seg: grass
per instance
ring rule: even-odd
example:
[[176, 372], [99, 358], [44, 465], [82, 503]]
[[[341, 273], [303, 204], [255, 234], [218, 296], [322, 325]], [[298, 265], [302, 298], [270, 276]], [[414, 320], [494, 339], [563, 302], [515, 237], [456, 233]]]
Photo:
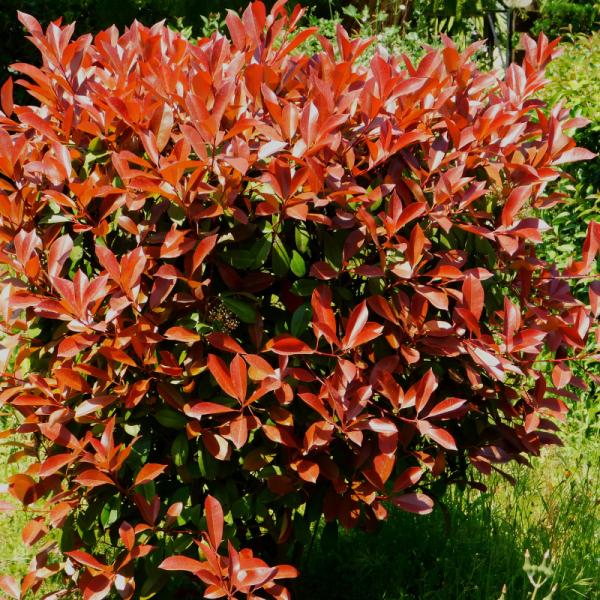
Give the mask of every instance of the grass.
[[[26, 548], [22, 541], [21, 532], [30, 519], [24, 512], [0, 512], [0, 576], [9, 574], [19, 580], [27, 574], [29, 563], [35, 554], [35, 548]], [[0, 441], [0, 483], [4, 484], [11, 475], [24, 471], [26, 467], [25, 461], [14, 463], [8, 463], [11, 456], [21, 448], [10, 445], [10, 441], [15, 441], [15, 435]], [[0, 431], [4, 431], [15, 425], [13, 417], [6, 414], [0, 417]], [[18, 507], [19, 503], [11, 495], [0, 495], [0, 500], [10, 501]], [[38, 546], [44, 546], [42, 541]]]

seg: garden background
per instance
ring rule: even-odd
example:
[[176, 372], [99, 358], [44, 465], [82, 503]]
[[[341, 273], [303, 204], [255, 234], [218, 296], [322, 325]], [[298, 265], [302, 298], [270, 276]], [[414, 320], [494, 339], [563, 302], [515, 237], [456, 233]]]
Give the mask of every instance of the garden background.
[[[522, 567], [526, 548], [537, 562], [548, 548], [556, 561], [554, 581], [559, 584], [555, 599], [600, 598], [600, 400], [597, 362], [592, 361], [581, 374], [579, 400], [570, 401], [571, 414], [564, 429], [564, 448], [553, 448], [531, 462], [531, 467], [512, 467], [513, 484], [496, 474], [486, 480], [487, 492], [455, 487], [447, 491], [443, 504], [427, 517], [398, 511], [373, 534], [327, 530], [327, 535], [319, 536], [305, 563], [305, 570], [298, 585], [301, 598], [414, 600], [496, 600], [504, 583], [507, 587], [506, 599], [524, 599], [531, 589]], [[121, 30], [136, 18], [147, 26], [164, 18], [169, 26], [184, 31], [187, 38], [208, 36], [216, 27], [225, 32], [223, 20], [227, 10], [245, 7], [245, 0], [3, 0], [0, 4], [0, 84], [6, 80], [13, 62], [39, 63], [38, 51], [24, 38], [25, 30], [16, 18], [17, 9], [33, 15], [44, 25], [62, 16], [64, 23], [77, 21], [75, 37], [85, 32], [96, 32], [115, 24]], [[378, 42], [390, 52], [419, 53], [421, 41], [436, 46], [439, 32], [452, 36], [461, 48], [490, 32], [485, 15], [505, 9], [501, 4], [482, 2], [371, 1], [357, 6], [314, 0], [304, 26], [318, 25], [324, 35], [333, 39], [338, 19], [358, 36], [378, 35]], [[577, 144], [598, 153], [600, 146], [600, 41], [597, 35], [599, 8], [595, 3], [551, 0], [532, 7], [537, 11], [532, 32], [546, 31], [550, 38], [563, 34], [565, 53], [550, 66], [551, 85], [543, 95], [550, 105], [563, 101], [573, 116], [586, 116], [592, 123], [576, 134]], [[574, 179], [560, 185], [568, 198], [545, 218], [553, 227], [545, 236], [542, 255], [564, 263], [584, 236], [589, 220], [600, 215], [600, 169], [596, 160], [570, 169]], [[21, 515], [0, 515], [0, 573], [24, 577], [32, 554], [20, 542], [20, 531], [27, 520]], [[11, 458], [19, 447], [3, 445], [0, 481], [18, 470]], [[505, 12], [497, 12], [497, 30], [500, 46], [507, 44]], [[489, 57], [484, 48], [478, 57], [483, 69], [489, 68]], [[2, 429], [10, 429], [11, 414], [0, 414]], [[503, 67], [499, 54], [494, 66]], [[157, 597], [171, 597], [164, 589]], [[512, 44], [519, 48], [519, 33]], [[304, 43], [309, 51], [313, 40]]]

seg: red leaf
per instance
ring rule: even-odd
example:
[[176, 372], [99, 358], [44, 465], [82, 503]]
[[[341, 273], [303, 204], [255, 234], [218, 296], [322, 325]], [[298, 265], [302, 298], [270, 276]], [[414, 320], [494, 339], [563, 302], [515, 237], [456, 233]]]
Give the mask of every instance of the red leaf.
[[417, 483], [421, 478], [423, 473], [421, 467], [410, 467], [403, 472], [397, 479], [393, 487], [393, 493], [399, 492]]
[[211, 402], [199, 402], [190, 407], [184, 407], [184, 410], [187, 416], [200, 420], [202, 416], [206, 415], [217, 414], [228, 412], [232, 412], [234, 409], [226, 406]]
[[71, 454], [58, 454], [52, 456], [45, 460], [40, 468], [39, 475], [42, 479], [50, 476], [60, 469], [70, 461], [74, 459], [74, 456]]
[[600, 314], [600, 280], [596, 279], [590, 284], [589, 291], [589, 297], [591, 309], [595, 317], [598, 317]]
[[555, 366], [552, 372], [552, 380], [556, 388], [560, 389], [565, 387], [570, 381], [572, 376], [572, 372], [567, 364], [563, 362], [558, 362]]
[[483, 287], [480, 281], [471, 275], [469, 275], [464, 281], [462, 290], [463, 294], [464, 302], [476, 319], [480, 319], [483, 311], [484, 303], [484, 292]]
[[437, 386], [437, 381], [432, 368], [430, 368], [420, 381], [416, 390], [415, 407], [418, 415], [425, 406], [426, 406], [433, 392]]
[[508, 198], [502, 212], [502, 225], [506, 228], [512, 225], [515, 217], [530, 197], [532, 190], [532, 186], [530, 185], [516, 187], [511, 193]]
[[112, 394], [114, 395], [100, 396], [96, 396], [80, 403], [75, 410], [75, 416], [78, 418], [91, 414], [100, 410], [107, 406], [116, 400], [119, 396]]
[[74, 550], [71, 552], [65, 552], [66, 555], [71, 557], [72, 559], [80, 564], [85, 565], [88, 567], [91, 567], [97, 571], [108, 571], [109, 569], [107, 566], [102, 564], [95, 558], [90, 554], [87, 553], [80, 550]]
[[143, 518], [149, 526], [154, 526], [160, 509], [160, 501], [157, 495], [155, 495], [150, 503], [141, 495], [137, 493], [133, 493], [133, 499]]
[[331, 291], [324, 283], [314, 290], [312, 297], [311, 304], [313, 312], [313, 321], [326, 324], [335, 334], [336, 326], [336, 322], [332, 307], [332, 296]]
[[147, 463], [149, 464], [144, 465], [136, 477], [134, 484], [134, 486], [141, 485], [148, 483], [153, 480], [161, 474], [167, 467], [167, 465], [163, 465], [151, 463]]
[[223, 360], [216, 356], [209, 354], [207, 360], [208, 368], [220, 387], [221, 387], [226, 394], [234, 398], [237, 398], [237, 391], [231, 379], [229, 370]]
[[324, 261], [320, 261], [311, 265], [310, 274], [314, 278], [321, 280], [329, 280], [334, 278], [338, 276], [339, 274], [334, 268]]
[[431, 513], [433, 510], [434, 502], [430, 497], [420, 493], [411, 493], [391, 498], [392, 502], [401, 509], [413, 513], [423, 515]]
[[193, 255], [192, 272], [196, 271], [210, 253], [214, 248], [218, 239], [218, 235], [214, 235], [205, 238], [201, 240]]
[[99, 352], [106, 357], [118, 362], [131, 366], [135, 367], [136, 363], [123, 351], [117, 348], [112, 347], [108, 346], [104, 346], [99, 348]]
[[265, 344], [263, 351], [271, 350], [277, 354], [281, 355], [312, 354], [314, 352], [307, 344], [288, 334], [280, 334]]
[[106, 484], [115, 485], [115, 483], [106, 475], [94, 469], [91, 469], [86, 471], [77, 477], [75, 481], [85, 486], [90, 487], [95, 487]]
[[223, 333], [213, 332], [207, 336], [208, 342], [220, 350], [230, 352], [241, 354], [245, 354], [245, 352], [241, 346], [232, 338], [228, 335]]
[[450, 433], [445, 430], [441, 428], [436, 427], [432, 425], [427, 429], [427, 435], [443, 447], [450, 450], [457, 450], [456, 444], [454, 439]]
[[297, 470], [300, 477], [306, 481], [313, 483], [316, 483], [320, 472], [319, 465], [311, 461], [302, 459], [297, 464]]
[[36, 114], [32, 112], [27, 112], [19, 114], [19, 119], [22, 123], [30, 126], [53, 141], [60, 142], [59, 138], [48, 122], [46, 121]]
[[237, 449], [242, 448], [245, 444], [248, 438], [248, 422], [245, 416], [240, 416], [231, 422], [230, 427], [230, 432], [229, 437], [234, 444]]
[[189, 329], [182, 327], [171, 327], [165, 332], [164, 336], [168, 339], [182, 342], [190, 344], [200, 340], [200, 336], [195, 332]]
[[208, 495], [205, 502], [205, 510], [209, 533], [209, 535], [215, 549], [218, 549], [222, 541], [224, 524], [223, 511], [220, 503], [212, 496]]
[[13, 598], [19, 600], [21, 596], [21, 592], [20, 588], [15, 579], [12, 576], [6, 575], [0, 577], [0, 588], [7, 594]]
[[309, 101], [304, 107], [301, 114], [300, 125], [301, 133], [302, 137], [305, 142], [307, 147], [309, 147], [316, 141], [318, 129], [319, 111], [313, 102]]
[[229, 10], [225, 20], [231, 36], [234, 46], [239, 50], [245, 50], [246, 46], [246, 32], [243, 24], [240, 18], [234, 11]]
[[423, 285], [415, 285], [414, 287], [415, 291], [421, 295], [429, 301], [432, 305], [441, 310], [448, 310], [448, 296], [443, 292], [429, 286]]
[[195, 573], [203, 568], [203, 566], [201, 562], [185, 556], [172, 556], [165, 559], [159, 566], [160, 569], [171, 571], [186, 571]]
[[451, 414], [466, 403], [466, 400], [457, 398], [448, 398], [437, 404], [432, 410], [431, 410], [427, 416], [428, 419], [435, 418], [441, 418], [448, 414]]
[[425, 241], [425, 237], [423, 231], [417, 223], [411, 233], [409, 243], [406, 252], [406, 256], [408, 259], [411, 266], [414, 267], [421, 257]]
[[366, 301], [364, 301], [356, 307], [353, 311], [346, 327], [346, 333], [342, 341], [344, 348], [349, 348], [353, 347], [356, 340], [366, 323], [368, 318], [368, 311]]
[[585, 160], [592, 160], [598, 156], [594, 153], [584, 148], [576, 147], [561, 154], [558, 158], [553, 160], [552, 163], [555, 166], [562, 164], [578, 161]]
[[168, 103], [159, 103], [152, 116], [150, 123], [150, 128], [154, 135], [156, 140], [157, 148], [159, 153], [163, 151], [171, 136], [171, 131], [174, 123], [173, 112]]
[[119, 529], [119, 535], [125, 546], [128, 550], [132, 550], [135, 544], [135, 534], [134, 529], [128, 522], [124, 521]]
[[2, 87], [0, 93], [0, 97], [2, 109], [6, 117], [10, 118], [13, 112], [14, 107], [13, 100], [13, 84], [12, 77], [9, 77]]
[[367, 298], [367, 302], [370, 308], [379, 315], [385, 319], [393, 323], [398, 324], [398, 320], [391, 308], [388, 302], [381, 296], [378, 295]]
[[80, 392], [84, 392], [90, 394], [92, 393], [92, 389], [84, 378], [74, 370], [65, 368], [63, 368], [54, 370], [54, 373], [58, 380], [65, 386]]
[[73, 242], [69, 235], [64, 235], [59, 238], [53, 243], [49, 253], [48, 266], [48, 274], [51, 278], [60, 276], [60, 272], [67, 259], [68, 259], [73, 248]]
[[237, 390], [237, 397], [243, 405], [246, 398], [247, 384], [247, 374], [246, 363], [239, 354], [236, 354], [231, 363], [230, 370], [231, 380], [235, 389]]
[[31, 547], [44, 537], [49, 532], [45, 524], [45, 518], [41, 516], [33, 519], [25, 526], [22, 532], [22, 538], [23, 542], [27, 547]]
[[113, 580], [112, 577], [103, 574], [99, 574], [90, 580], [84, 590], [83, 597], [84, 600], [101, 600], [107, 596], [111, 589]]

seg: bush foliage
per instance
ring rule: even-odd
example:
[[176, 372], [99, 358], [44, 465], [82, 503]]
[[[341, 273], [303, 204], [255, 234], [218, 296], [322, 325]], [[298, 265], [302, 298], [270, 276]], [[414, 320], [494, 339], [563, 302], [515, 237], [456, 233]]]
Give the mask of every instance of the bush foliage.
[[[294, 52], [315, 30], [294, 31], [303, 12], [298, 5], [289, 17], [280, 1], [268, 16], [261, 2], [226, 18], [232, 42], [218, 33], [192, 44], [160, 23], [149, 29], [136, 22], [121, 35], [116, 28], [70, 41], [74, 26], [50, 25], [45, 33], [33, 17], [19, 15], [43, 57], [44, 67], [13, 65], [34, 82], [20, 81], [41, 106], [13, 106], [12, 79], [3, 87], [0, 138], [1, 262], [6, 265], [0, 298], [3, 331], [1, 404], [22, 416], [18, 428], [4, 433], [30, 436], [17, 459], [30, 459], [26, 471], [9, 479], [9, 491], [32, 516], [22, 540], [31, 547], [57, 528], [62, 559], [56, 563], [44, 545], [21, 585], [8, 576], [0, 580], [1, 589], [16, 599], [60, 572], [65, 593], [78, 587], [86, 600], [99, 600], [115, 589], [125, 598], [152, 596], [174, 571], [189, 571], [206, 584], [208, 597], [262, 594], [289, 598], [278, 579], [297, 575], [287, 561], [296, 564], [324, 516], [324, 536], [336, 536], [338, 526], [373, 530], [393, 506], [418, 514], [430, 513], [449, 483], [484, 488], [471, 477], [468, 464], [487, 475], [559, 441], [556, 433], [579, 382], [567, 364], [583, 357], [600, 305], [594, 272], [600, 228], [593, 220], [581, 254], [562, 271], [535, 256], [547, 224], [529, 213], [552, 206], [559, 198], [545, 191], [566, 163], [593, 157], [562, 132], [585, 123], [558, 109], [549, 114], [533, 96], [545, 84], [544, 68], [557, 52], [555, 42], [528, 40], [524, 67], [511, 65], [505, 82], [479, 71], [469, 60], [482, 41], [459, 54], [450, 38], [416, 64], [375, 53], [368, 68], [355, 63], [373, 40], [350, 39], [342, 27], [337, 28], [337, 48], [321, 37], [322, 51], [312, 56]], [[569, 279], [594, 279], [585, 302], [569, 294]]]

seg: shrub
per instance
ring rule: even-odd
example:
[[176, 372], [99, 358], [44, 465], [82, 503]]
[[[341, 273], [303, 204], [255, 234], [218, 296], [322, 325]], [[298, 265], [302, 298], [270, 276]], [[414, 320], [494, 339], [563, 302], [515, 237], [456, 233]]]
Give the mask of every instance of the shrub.
[[562, 398], [576, 398], [568, 360], [581, 358], [599, 308], [597, 282], [590, 289], [589, 306], [569, 295], [569, 278], [592, 277], [600, 229], [593, 220], [581, 256], [562, 272], [535, 257], [535, 246], [548, 226], [526, 212], [555, 202], [543, 192], [563, 163], [593, 157], [560, 131], [579, 125], [559, 111], [549, 116], [532, 96], [544, 85], [544, 67], [556, 52], [554, 43], [528, 41], [524, 68], [512, 64], [505, 82], [478, 72], [469, 59], [480, 43], [459, 54], [450, 40], [415, 64], [375, 54], [368, 69], [354, 63], [372, 40], [350, 40], [341, 26], [337, 31], [338, 60], [324, 37], [323, 51], [313, 56], [292, 53], [314, 30], [293, 34], [303, 11], [298, 6], [289, 18], [280, 1], [270, 14], [256, 1], [240, 17], [231, 12], [226, 19], [233, 43], [218, 33], [193, 45], [160, 24], [149, 29], [136, 22], [121, 36], [115, 28], [71, 42], [72, 27], [49, 26], [45, 35], [35, 18], [19, 15], [44, 57], [44, 69], [14, 65], [34, 81], [23, 83], [42, 106], [13, 106], [10, 81], [2, 90], [0, 145], [3, 285], [0, 306], [3, 322], [1, 403], [21, 417], [12, 433], [31, 437], [15, 460], [31, 457], [24, 473], [9, 478], [9, 491], [32, 517], [22, 536], [30, 547], [57, 528], [59, 549], [69, 560], [52, 563], [45, 545], [20, 586], [10, 577], [0, 580], [5, 593], [17, 597], [62, 572], [64, 594], [78, 586], [86, 600], [100, 600], [114, 587], [123, 597], [154, 595], [173, 569], [192, 572], [206, 584], [209, 598], [264, 589], [277, 598], [290, 597], [276, 578], [296, 575], [295, 568], [265, 566], [299, 561], [325, 516], [324, 539], [335, 539], [337, 527], [374, 529], [392, 505], [416, 514], [429, 514], [449, 483], [484, 488], [470, 477], [469, 463], [486, 475], [560, 440], [555, 433], [568, 410]]
[[590, 34], [594, 32], [598, 25], [599, 9], [597, 5], [583, 0], [576, 0], [573, 2], [566, 0], [547, 0], [542, 3], [541, 10], [541, 16], [537, 19], [533, 28], [535, 33], [545, 32], [549, 37], [554, 38], [565, 34], [567, 30], [573, 33], [579, 33]]

